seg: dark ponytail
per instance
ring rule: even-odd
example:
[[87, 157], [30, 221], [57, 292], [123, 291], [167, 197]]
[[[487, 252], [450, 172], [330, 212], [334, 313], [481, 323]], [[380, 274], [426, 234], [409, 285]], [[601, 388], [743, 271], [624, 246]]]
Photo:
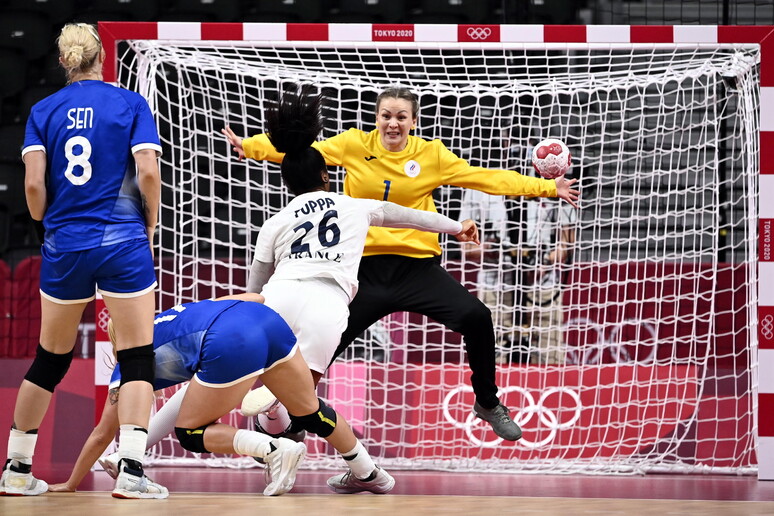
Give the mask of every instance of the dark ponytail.
[[321, 131], [323, 126], [321, 115], [322, 96], [313, 94], [313, 86], [308, 84], [296, 89], [296, 93], [286, 92], [281, 94], [278, 105], [267, 108], [265, 115], [267, 136], [276, 150], [285, 154], [281, 167], [281, 175], [286, 186], [293, 194], [297, 195], [318, 189], [324, 185], [322, 173], [326, 171], [325, 162], [320, 152], [311, 146]]

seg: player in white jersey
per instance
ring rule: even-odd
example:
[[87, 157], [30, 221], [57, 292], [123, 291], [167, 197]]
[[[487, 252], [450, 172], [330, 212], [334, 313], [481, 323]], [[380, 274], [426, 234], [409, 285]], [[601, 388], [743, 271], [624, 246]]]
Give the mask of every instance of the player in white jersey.
[[67, 24], [59, 37], [60, 62], [69, 77], [67, 86], [34, 105], [28, 118], [22, 155], [25, 165], [25, 193], [31, 216], [45, 226], [40, 278], [41, 306], [41, 335], [36, 355], [18, 392], [8, 444], [8, 458], [0, 478], [0, 495], [39, 495], [47, 490], [46, 483], [33, 477], [31, 471], [38, 429], [49, 406], [54, 389], [66, 374], [72, 359], [77, 331], [85, 307], [95, 296], [95, 288], [101, 292], [116, 325], [118, 360], [124, 373], [121, 388], [123, 402], [119, 411], [121, 470], [112, 496], [124, 498], [166, 498], [167, 490], [144, 477], [142, 467], [154, 380], [153, 323], [156, 281], [151, 245], [158, 215], [160, 180], [157, 160], [161, 149], [155, 124], [147, 102], [141, 95], [102, 82], [102, 64], [106, 55], [95, 27], [85, 24]]
[[[350, 303], [358, 289], [357, 273], [369, 227], [374, 226], [415, 229], [452, 234], [459, 240], [479, 243], [476, 224], [469, 219], [460, 223], [437, 213], [410, 209], [390, 202], [356, 198], [329, 192], [329, 179], [324, 160], [320, 152], [311, 146], [322, 128], [320, 113], [321, 96], [311, 96], [310, 86], [304, 86], [298, 95], [283, 95], [277, 108], [268, 110], [266, 116], [267, 132], [274, 147], [285, 155], [280, 166], [284, 183], [296, 197], [279, 213], [265, 222], [258, 236], [247, 291], [264, 294], [266, 304], [279, 313], [292, 328], [298, 340], [300, 350], [317, 384], [331, 361], [347, 323]], [[258, 427], [272, 435], [297, 434], [301, 429], [292, 425], [284, 407], [269, 401], [272, 416], [262, 413], [257, 418]], [[346, 474], [330, 479], [329, 486], [336, 492], [350, 493], [361, 491], [381, 492], [378, 487]], [[247, 396], [242, 407], [244, 414], [255, 414], [266, 405], [265, 390], [257, 390]]]

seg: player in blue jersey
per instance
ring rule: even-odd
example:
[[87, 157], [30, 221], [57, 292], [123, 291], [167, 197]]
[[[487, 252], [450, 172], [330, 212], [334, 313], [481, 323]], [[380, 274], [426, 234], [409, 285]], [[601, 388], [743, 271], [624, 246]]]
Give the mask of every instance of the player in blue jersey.
[[47, 490], [46, 483], [32, 477], [31, 469], [38, 429], [50, 403], [53, 391], [66, 373], [71, 361], [79, 322], [87, 304], [99, 289], [114, 320], [119, 361], [123, 374], [121, 389], [123, 401], [119, 410], [121, 470], [112, 496], [123, 498], [165, 498], [168, 494], [164, 487], [147, 480], [142, 469], [154, 382], [153, 323], [156, 281], [151, 245], [158, 214], [160, 179], [157, 159], [161, 151], [157, 130], [147, 102], [140, 95], [102, 82], [102, 65], [106, 55], [95, 27], [85, 24], [67, 24], [58, 38], [60, 61], [68, 76], [68, 86], [34, 105], [28, 119], [22, 157], [25, 164], [25, 192], [32, 219], [41, 221], [45, 229], [40, 276], [41, 308], [41, 335], [35, 358], [19, 389], [8, 444], [8, 458], [0, 479], [0, 495], [39, 495]]
[[[160, 314], [155, 318], [154, 343], [156, 354], [156, 388], [160, 389], [191, 380], [183, 396], [173, 428], [182, 447], [193, 452], [241, 454], [263, 459], [269, 467], [271, 481], [263, 494], [278, 495], [292, 489], [297, 469], [305, 454], [305, 445], [283, 438], [274, 438], [263, 433], [236, 428], [217, 422], [240, 402], [258, 377], [288, 409], [294, 422], [304, 429], [322, 437], [343, 454], [355, 448], [360, 444], [345, 420], [316, 396], [312, 375], [301, 354], [291, 329], [277, 313], [262, 304], [263, 296], [256, 294], [241, 294], [219, 299], [179, 305]], [[121, 377], [120, 366], [114, 370], [110, 393], [100, 421], [88, 439], [67, 482], [51, 486], [52, 491], [73, 492], [115, 435], [117, 393], [112, 389]], [[364, 448], [362, 454], [347, 463], [352, 471], [364, 478], [381, 473]]]

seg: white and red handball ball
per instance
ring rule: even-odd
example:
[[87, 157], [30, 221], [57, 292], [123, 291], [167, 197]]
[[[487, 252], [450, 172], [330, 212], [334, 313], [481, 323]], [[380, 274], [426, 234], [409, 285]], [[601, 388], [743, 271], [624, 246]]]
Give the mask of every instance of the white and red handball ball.
[[571, 166], [571, 154], [567, 146], [561, 140], [548, 138], [541, 141], [533, 147], [532, 160], [534, 168], [543, 178], [550, 179], [554, 179], [565, 175], [569, 170]]

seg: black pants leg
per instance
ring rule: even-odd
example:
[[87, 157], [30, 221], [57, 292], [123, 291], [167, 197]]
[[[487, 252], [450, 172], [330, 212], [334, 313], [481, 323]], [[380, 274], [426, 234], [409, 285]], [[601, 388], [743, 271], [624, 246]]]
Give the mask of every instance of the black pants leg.
[[485, 408], [492, 408], [499, 403], [496, 395], [494, 331], [490, 310], [440, 266], [440, 258], [418, 259], [392, 255], [363, 257], [359, 271], [359, 291], [350, 305], [349, 323], [336, 354], [341, 354], [351, 342], [367, 328], [382, 317], [395, 312], [406, 311], [422, 314], [462, 334], [472, 374], [471, 381], [478, 403]]

